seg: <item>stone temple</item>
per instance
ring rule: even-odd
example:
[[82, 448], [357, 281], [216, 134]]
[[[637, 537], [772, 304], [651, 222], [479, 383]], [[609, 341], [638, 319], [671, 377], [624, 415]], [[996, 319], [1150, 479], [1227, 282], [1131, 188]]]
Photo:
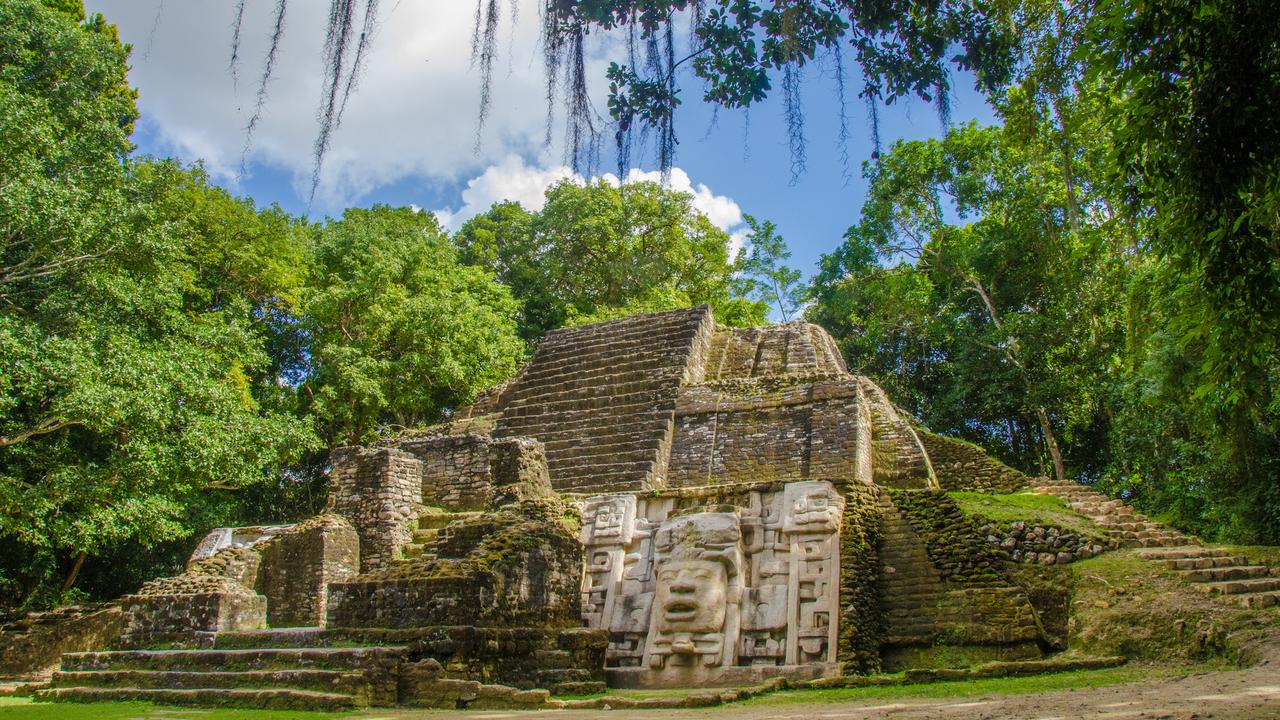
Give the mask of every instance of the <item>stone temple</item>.
[[[566, 329], [549, 334], [520, 374], [456, 413], [447, 423], [374, 446], [335, 450], [326, 513], [293, 526], [215, 529], [199, 544], [183, 575], [157, 580], [112, 604], [61, 620], [57, 643], [34, 631], [10, 632], [1, 673], [61, 666], [38, 696], [50, 699], [150, 698], [165, 702], [229, 702], [270, 707], [340, 707], [399, 704], [432, 707], [556, 707], [554, 696], [598, 693], [609, 687], [722, 687], [898, 670], [919, 666], [942, 649], [967, 661], [1036, 659], [1063, 646], [1064, 599], [1035, 597], [1001, 570], [1013, 546], [980, 530], [942, 490], [1012, 492], [1029, 480], [970, 445], [919, 429], [875, 384], [848, 371], [830, 335], [803, 321], [751, 329], [723, 328], [703, 306]], [[1067, 562], [1104, 551], [1100, 544], [1057, 542], [1049, 552], [1016, 551], [1015, 561]]]

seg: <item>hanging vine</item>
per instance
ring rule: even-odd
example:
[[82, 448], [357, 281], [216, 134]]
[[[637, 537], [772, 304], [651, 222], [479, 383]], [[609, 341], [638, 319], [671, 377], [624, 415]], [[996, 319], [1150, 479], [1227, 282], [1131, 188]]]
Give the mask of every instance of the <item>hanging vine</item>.
[[[664, 172], [673, 165], [677, 143], [674, 116], [681, 101], [679, 75], [687, 73], [705, 83], [701, 99], [718, 107], [745, 110], [769, 96], [773, 78], [780, 78], [793, 179], [805, 171], [807, 152], [801, 96], [803, 67], [821, 52], [833, 54], [840, 115], [837, 142], [848, 178], [848, 129], [843, 50], [850, 48], [864, 78], [863, 90], [875, 158], [880, 152], [879, 106], [910, 95], [933, 102], [943, 126], [950, 124], [951, 65], [974, 72], [983, 90], [993, 90], [1006, 82], [1014, 66], [1016, 25], [1004, 5], [962, 0], [901, 0], [888, 6], [856, 0], [616, 0], [607, 3], [582, 0], [540, 0], [540, 39], [547, 111], [543, 143], [550, 145], [559, 107], [564, 107], [565, 159], [577, 170], [593, 169], [598, 162], [603, 128], [612, 122], [620, 173], [653, 134], [655, 162]], [[331, 0], [323, 54], [322, 92], [313, 155], [312, 196], [318, 184], [322, 165], [362, 71], [377, 23], [379, 0]], [[493, 72], [501, 23], [502, 0], [476, 0], [471, 48], [473, 68], [479, 72], [480, 89], [476, 141], [477, 149], [493, 102]], [[590, 31], [627, 33], [625, 62], [610, 62], [605, 76], [609, 84], [608, 122], [592, 108], [585, 65]], [[231, 71], [236, 77], [245, 1], [238, 1], [233, 25]], [[276, 31], [258, 90], [264, 93], [280, 38]], [[676, 50], [677, 27], [687, 19], [688, 52], [681, 58]], [[513, 27], [521, 0], [507, 0]], [[282, 29], [284, 0], [278, 0], [277, 27]], [[246, 150], [256, 121], [246, 131]]]

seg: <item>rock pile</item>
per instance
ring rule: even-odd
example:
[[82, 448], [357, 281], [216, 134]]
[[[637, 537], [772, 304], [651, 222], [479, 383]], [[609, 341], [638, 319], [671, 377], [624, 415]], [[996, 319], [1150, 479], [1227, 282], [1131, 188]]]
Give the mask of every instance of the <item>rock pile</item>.
[[989, 543], [997, 546], [1015, 562], [1047, 565], [1064, 564], [1093, 557], [1113, 547], [1113, 543], [1050, 525], [1029, 524], [1020, 520], [1009, 524], [987, 523], [980, 528]]

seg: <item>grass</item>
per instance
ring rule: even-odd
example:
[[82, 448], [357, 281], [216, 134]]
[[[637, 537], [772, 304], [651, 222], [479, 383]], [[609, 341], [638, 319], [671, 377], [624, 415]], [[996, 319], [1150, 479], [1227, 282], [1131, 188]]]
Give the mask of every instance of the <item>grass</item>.
[[227, 708], [182, 708], [164, 707], [141, 702], [63, 703], [36, 703], [27, 698], [0, 697], [0, 720], [206, 720], [294, 720], [302, 716], [310, 720], [324, 720], [353, 717], [353, 713], [305, 712], [289, 710], [262, 710]]
[[1023, 521], [1031, 525], [1035, 524], [1057, 526], [1086, 536], [1103, 539], [1107, 536], [1096, 524], [1070, 509], [1062, 499], [1049, 495], [1032, 493], [994, 494], [967, 492], [949, 492], [950, 495], [965, 513], [1000, 523]]
[[918, 685], [783, 691], [745, 701], [745, 704], [766, 705], [805, 703], [834, 703], [870, 700], [934, 699], [989, 695], [1025, 694], [1067, 689], [1079, 689], [1114, 685], [1229, 669], [1220, 664], [1202, 664], [1198, 665], [1130, 665], [1099, 670], [1085, 670], [1032, 676], [933, 683]]

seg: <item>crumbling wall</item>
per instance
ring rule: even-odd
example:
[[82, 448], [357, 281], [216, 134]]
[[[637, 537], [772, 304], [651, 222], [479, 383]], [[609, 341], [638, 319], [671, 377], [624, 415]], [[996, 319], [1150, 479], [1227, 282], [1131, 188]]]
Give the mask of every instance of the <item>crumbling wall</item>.
[[1004, 494], [1016, 492], [1027, 487], [1029, 477], [987, 454], [982, 448], [964, 441], [943, 436], [917, 428], [916, 432], [925, 447], [942, 488], [949, 491], [966, 491]]
[[396, 448], [410, 453], [421, 461], [422, 493], [421, 504], [451, 511], [483, 510], [491, 498], [493, 480], [490, 471], [490, 438], [481, 434], [468, 433], [424, 438], [413, 438], [395, 443]]
[[410, 452], [395, 448], [338, 448], [333, 453], [328, 511], [346, 518], [355, 528], [360, 540], [361, 570], [366, 571], [387, 567], [391, 562], [400, 558], [401, 550], [413, 537], [412, 524], [422, 510], [423, 462]]
[[272, 627], [302, 627], [323, 625], [326, 617], [327, 587], [329, 583], [349, 579], [358, 573], [360, 561], [358, 534], [345, 519], [335, 515], [321, 515], [299, 524], [253, 548], [261, 558], [254, 588], [267, 599], [267, 622]]
[[45, 613], [31, 613], [19, 619], [0, 626], [0, 679], [46, 680], [58, 666], [62, 653], [105, 650], [115, 647], [127, 625], [127, 618], [118, 605], [114, 604], [63, 607]]

